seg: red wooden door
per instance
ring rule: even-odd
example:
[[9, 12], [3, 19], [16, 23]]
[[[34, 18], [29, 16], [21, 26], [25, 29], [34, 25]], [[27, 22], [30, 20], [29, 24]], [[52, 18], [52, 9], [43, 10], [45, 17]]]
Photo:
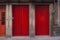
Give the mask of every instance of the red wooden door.
[[29, 34], [29, 6], [27, 5], [14, 5], [13, 8], [13, 18], [14, 16], [13, 21], [13, 29], [12, 27], [13, 32], [13, 36], [28, 36]]
[[36, 35], [49, 35], [49, 6], [48, 5], [44, 6], [46, 5], [36, 5], [35, 10], [35, 17], [36, 15], [35, 19], [35, 23], [36, 21], [35, 25], [36, 29], [35, 27], [36, 33]]
[[0, 36], [6, 36], [6, 9], [4, 5], [0, 5]]

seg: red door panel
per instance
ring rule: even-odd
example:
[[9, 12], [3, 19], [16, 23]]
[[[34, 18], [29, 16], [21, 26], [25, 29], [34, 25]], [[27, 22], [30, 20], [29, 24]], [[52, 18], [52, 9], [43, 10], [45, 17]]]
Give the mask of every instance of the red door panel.
[[36, 30], [35, 28], [36, 32], [36, 35], [49, 35], [49, 6], [47, 5], [48, 6], [40, 5], [36, 5], [35, 10], [35, 17], [36, 15], [35, 20], [36, 24], [35, 22]]
[[12, 28], [13, 32], [13, 36], [28, 36], [29, 34], [29, 6], [27, 5], [14, 5], [13, 8], [13, 18], [14, 16], [13, 21], [13, 30]]
[[5, 21], [6, 17], [6, 9], [4, 5], [0, 5], [0, 36], [6, 36], [6, 19]]

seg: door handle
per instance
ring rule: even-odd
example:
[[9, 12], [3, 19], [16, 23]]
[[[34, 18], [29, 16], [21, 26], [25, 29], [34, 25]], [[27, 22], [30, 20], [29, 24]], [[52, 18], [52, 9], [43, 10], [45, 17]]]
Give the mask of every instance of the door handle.
[[2, 12], [1, 14], [2, 18], [1, 16], [2, 20], [1, 18], [1, 24], [4, 25], [5, 23], [5, 12]]

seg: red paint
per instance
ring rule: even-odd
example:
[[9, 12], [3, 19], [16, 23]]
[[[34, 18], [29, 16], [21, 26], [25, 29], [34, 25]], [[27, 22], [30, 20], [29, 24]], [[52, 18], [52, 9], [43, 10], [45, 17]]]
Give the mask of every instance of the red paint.
[[[0, 5], [1, 9], [0, 7], [0, 36], [6, 36], [6, 21], [5, 19], [5, 24], [3, 26], [1, 22], [3, 21], [1, 21], [2, 19], [2, 14], [1, 16], [2, 12], [5, 12], [6, 15], [6, 9], [4, 5]], [[5, 18], [6, 20], [6, 16], [5, 14]]]
[[12, 28], [13, 32], [13, 36], [28, 36], [29, 34], [29, 6], [27, 5], [16, 5], [14, 6], [13, 7], [13, 18], [14, 16], [13, 21], [13, 30]]
[[37, 5], [35, 8], [35, 17], [36, 15], [35, 20], [36, 24], [35, 22], [36, 26], [35, 24], [36, 28], [36, 35], [49, 35], [49, 6], [47, 5], [48, 6], [41, 5]]

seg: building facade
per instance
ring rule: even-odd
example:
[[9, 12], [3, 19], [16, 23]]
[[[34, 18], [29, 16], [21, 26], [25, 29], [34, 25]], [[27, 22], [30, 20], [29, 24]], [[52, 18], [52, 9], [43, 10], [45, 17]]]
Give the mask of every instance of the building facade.
[[59, 10], [58, 6], [59, 8], [58, 4], [59, 4], [57, 0], [1, 0], [0, 3], [0, 36], [10, 37], [15, 36], [20, 36], [18, 37], [23, 36], [33, 37], [38, 36], [60, 36], [60, 26], [59, 23], [60, 25], [59, 16], [60, 15], [58, 10]]

